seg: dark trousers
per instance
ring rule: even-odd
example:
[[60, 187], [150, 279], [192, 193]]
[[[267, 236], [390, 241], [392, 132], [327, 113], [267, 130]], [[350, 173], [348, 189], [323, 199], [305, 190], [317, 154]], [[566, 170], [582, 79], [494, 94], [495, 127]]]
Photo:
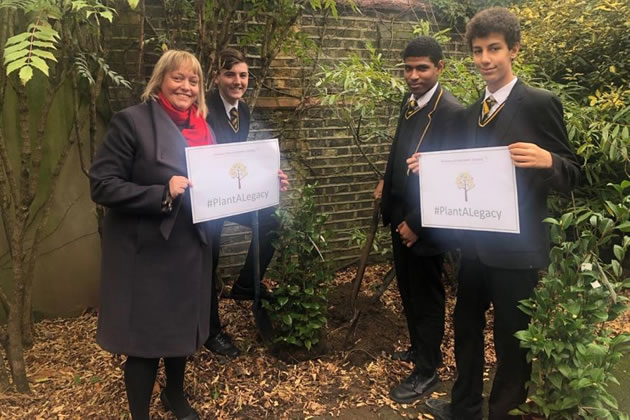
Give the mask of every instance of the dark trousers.
[[452, 390], [452, 406], [455, 417], [470, 420], [482, 420], [482, 384], [484, 364], [484, 341], [485, 313], [492, 302], [494, 309], [494, 337], [497, 362], [497, 368], [489, 400], [489, 420], [517, 419], [521, 417], [508, 415], [509, 411], [516, 408], [526, 400], [527, 392], [525, 385], [531, 374], [531, 366], [526, 359], [527, 350], [520, 348], [519, 341], [514, 335], [517, 331], [527, 329], [530, 318], [518, 308], [519, 301], [530, 297], [538, 281], [538, 270], [514, 270], [489, 267], [476, 260], [462, 259], [458, 282], [457, 299], [454, 316], [455, 338], [455, 353], [458, 376]]
[[[220, 241], [223, 225], [225, 220], [240, 224], [251, 228], [251, 212], [214, 221], [212, 230], [213, 256], [213, 283], [215, 286], [215, 293], [212, 294], [210, 318], [210, 337], [213, 337], [221, 331], [221, 324], [218, 309], [218, 293], [217, 269], [220, 253]], [[273, 256], [275, 250], [272, 246], [270, 232], [278, 229], [278, 224], [277, 220], [273, 215], [277, 207], [270, 207], [258, 211], [259, 215], [260, 265], [261, 280]], [[253, 243], [250, 244], [245, 263], [241, 270], [238, 278], [234, 284], [244, 288], [254, 288], [254, 266]]]
[[424, 375], [431, 375], [440, 365], [442, 358], [440, 347], [444, 331], [445, 294], [441, 279], [443, 255], [420, 256], [415, 254], [401, 242], [400, 236], [396, 231], [396, 226], [392, 224], [392, 239], [395, 267], [398, 286], [409, 331], [411, 345], [416, 351], [415, 365], [417, 370]]

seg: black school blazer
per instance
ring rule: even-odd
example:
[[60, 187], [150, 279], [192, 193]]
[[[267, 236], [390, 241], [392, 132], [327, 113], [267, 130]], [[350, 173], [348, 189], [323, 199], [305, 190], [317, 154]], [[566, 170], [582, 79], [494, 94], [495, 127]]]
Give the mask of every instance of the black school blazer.
[[553, 160], [551, 169], [516, 168], [520, 224], [520, 234], [468, 231], [463, 233], [461, 246], [465, 257], [477, 257], [483, 264], [493, 267], [515, 269], [528, 269], [541, 268], [548, 265], [550, 243], [548, 226], [542, 222], [548, 215], [547, 198], [551, 189], [563, 193], [568, 193], [577, 185], [580, 175], [580, 165], [568, 142], [567, 132], [563, 117], [563, 108], [559, 99], [548, 91], [530, 87], [518, 80], [496, 120], [491, 136], [483, 137], [483, 128], [478, 128], [478, 120], [481, 108], [482, 97], [465, 111], [465, 147], [504, 146], [517, 142], [531, 142], [550, 152]]

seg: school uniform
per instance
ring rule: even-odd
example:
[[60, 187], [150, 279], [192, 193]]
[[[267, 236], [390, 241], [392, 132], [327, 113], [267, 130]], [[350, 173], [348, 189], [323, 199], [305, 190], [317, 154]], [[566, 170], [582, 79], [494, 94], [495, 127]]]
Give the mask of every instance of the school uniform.
[[[216, 134], [217, 143], [221, 144], [247, 141], [250, 124], [250, 112], [246, 103], [239, 100], [236, 106], [231, 105], [222, 99], [218, 90], [214, 89], [208, 96], [207, 104], [208, 108], [207, 122]], [[276, 208], [270, 207], [259, 211], [260, 263], [260, 272], [262, 277], [273, 256], [274, 251], [269, 234], [273, 230], [277, 229], [277, 220], [272, 216]], [[242, 214], [214, 221], [212, 227], [214, 245], [213, 252], [213, 260], [214, 266], [213, 279], [217, 285], [216, 273], [220, 252], [220, 241], [223, 225], [226, 220], [246, 226], [251, 227], [251, 213]], [[253, 244], [250, 244], [245, 263], [233, 287], [249, 290], [253, 290], [254, 273]], [[212, 307], [210, 322], [210, 338], [222, 331], [218, 312], [217, 297], [218, 293], [213, 293], [212, 298]], [[231, 123], [231, 115], [234, 106], [238, 116], [238, 124]]]
[[[443, 254], [444, 248], [440, 230], [421, 227], [419, 185], [418, 175], [409, 172], [406, 160], [416, 152], [427, 152], [452, 148], [449, 144], [455, 140], [451, 135], [459, 113], [464, 109], [452, 94], [438, 84], [418, 99], [407, 93], [403, 99], [397, 129], [390, 152], [385, 174], [381, 206], [384, 225], [391, 225], [394, 262], [399, 289], [410, 336], [411, 346], [415, 351], [415, 369], [425, 376], [432, 376], [441, 362], [440, 346], [444, 330], [444, 290], [441, 281]], [[419, 236], [417, 241], [410, 249], [402, 243], [397, 227], [403, 220]]]
[[527, 328], [530, 318], [518, 308], [519, 301], [530, 297], [538, 281], [539, 270], [548, 265], [550, 245], [548, 226], [541, 221], [547, 216], [547, 198], [551, 189], [567, 193], [577, 184], [580, 170], [578, 160], [569, 146], [561, 102], [548, 91], [533, 88], [515, 79], [492, 95], [497, 99], [485, 121], [481, 116], [483, 103], [489, 92], [465, 111], [465, 148], [504, 146], [517, 142], [534, 143], [552, 154], [552, 167], [548, 169], [516, 167], [520, 230], [519, 234], [468, 231], [461, 233], [462, 260], [458, 280], [457, 302], [454, 315], [455, 333], [455, 352], [458, 376], [453, 388], [451, 406], [454, 418], [472, 420], [482, 419], [482, 386], [483, 382], [485, 313], [491, 302], [494, 308], [494, 338], [498, 364], [489, 401], [490, 420], [516, 418], [506, 414], [525, 401], [527, 394], [525, 384], [531, 374], [531, 366], [526, 360], [526, 350], [520, 348], [515, 332]]

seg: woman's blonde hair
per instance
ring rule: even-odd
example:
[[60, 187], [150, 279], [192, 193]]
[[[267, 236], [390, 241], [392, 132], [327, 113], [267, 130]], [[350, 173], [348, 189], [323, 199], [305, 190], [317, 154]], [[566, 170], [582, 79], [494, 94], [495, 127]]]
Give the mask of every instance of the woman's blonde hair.
[[205, 100], [203, 74], [201, 66], [197, 58], [192, 54], [188, 52], [179, 50], [168, 50], [163, 54], [155, 65], [150, 79], [141, 97], [144, 103], [152, 99], [157, 100], [159, 92], [165, 76], [169, 72], [177, 70], [181, 65], [190, 65], [193, 71], [199, 79], [199, 91], [196, 102], [198, 115], [205, 117], [207, 113], [207, 108]]

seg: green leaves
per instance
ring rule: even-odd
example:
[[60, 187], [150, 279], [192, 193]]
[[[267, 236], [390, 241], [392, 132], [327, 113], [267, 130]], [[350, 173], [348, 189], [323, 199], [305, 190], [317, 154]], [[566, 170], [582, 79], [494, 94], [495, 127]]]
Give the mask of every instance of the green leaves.
[[568, 0], [561, 2], [553, 0], [531, 0], [516, 9], [521, 21], [522, 44], [528, 47], [522, 50], [523, 60], [540, 65], [544, 72], [557, 81], [576, 80], [594, 93], [599, 87], [617, 83], [630, 77], [630, 68], [623, 64], [630, 61], [630, 37], [628, 33], [630, 17], [630, 5], [624, 1], [592, 0]]
[[626, 334], [614, 335], [606, 326], [605, 322], [614, 319], [627, 310], [627, 299], [619, 292], [630, 284], [623, 276], [622, 262], [626, 259], [630, 238], [623, 232], [630, 217], [630, 198], [625, 192], [630, 182], [608, 185], [607, 190], [617, 193], [616, 199], [605, 200], [605, 210], [598, 211], [586, 206], [578, 206], [558, 217], [544, 219], [551, 227], [555, 245], [550, 254], [551, 264], [532, 297], [520, 303], [520, 308], [533, 318], [528, 328], [515, 334], [522, 346], [528, 350], [528, 359], [534, 363], [531, 381], [534, 385], [531, 403], [520, 407], [522, 412], [540, 414], [549, 418], [620, 419], [624, 418], [617, 408], [616, 402], [606, 389], [607, 384], [617, 382], [611, 372], [614, 365], [628, 347], [629, 339]]
[[16, 35], [8, 39], [5, 45], [4, 60], [7, 75], [19, 70], [18, 75], [22, 84], [25, 85], [33, 78], [33, 69], [37, 69], [48, 77], [49, 73], [49, 66], [47, 61], [58, 61], [51, 51], [55, 51], [55, 44], [59, 39], [59, 34], [44, 21], [37, 21], [36, 23], [30, 24], [27, 31]]
[[275, 213], [281, 225], [274, 241], [276, 252], [276, 263], [270, 268], [269, 273], [280, 285], [274, 292], [274, 302], [263, 302], [271, 317], [277, 333], [276, 342], [282, 342], [295, 346], [301, 346], [309, 350], [319, 341], [319, 337], [327, 322], [326, 316], [328, 287], [332, 279], [332, 272], [327, 262], [322, 260], [326, 248], [328, 232], [323, 228], [328, 216], [320, 213], [313, 197], [317, 186], [307, 185], [293, 192], [292, 199], [296, 206], [290, 210], [280, 209]]
[[[90, 2], [83, 0], [75, 0], [71, 3], [72, 10], [76, 12], [81, 11], [85, 13], [85, 17], [88, 21], [92, 17], [96, 18], [96, 23], [98, 23], [99, 18], [107, 19], [111, 24], [113, 20], [114, 13], [116, 13], [115, 9], [104, 5], [98, 2]], [[131, 2], [135, 1], [136, 7], [138, 2], [137, 0], [128, 0], [131, 7]], [[133, 6], [132, 9], [136, 9]]]
[[95, 83], [92, 73], [95, 73], [100, 70], [104, 72], [105, 76], [111, 80], [116, 86], [122, 86], [131, 89], [131, 84], [123, 76], [112, 70], [102, 57], [99, 57], [94, 54], [89, 54], [79, 53], [75, 58], [74, 64], [79, 75], [83, 78], [87, 80], [90, 85]]

